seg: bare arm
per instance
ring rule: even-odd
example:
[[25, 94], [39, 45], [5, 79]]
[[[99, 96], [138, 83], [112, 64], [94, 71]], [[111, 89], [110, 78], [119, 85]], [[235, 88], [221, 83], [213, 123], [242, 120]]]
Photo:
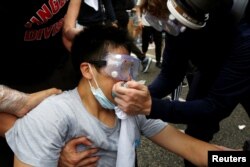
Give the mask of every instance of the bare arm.
[[30, 94], [27, 94], [10, 88], [2, 85], [0, 85], [0, 112], [5, 112], [14, 115], [18, 117], [22, 117], [23, 116], [29, 111], [37, 105], [44, 99], [49, 96], [53, 94], [57, 94], [61, 93], [61, 90], [54, 88], [49, 89]]
[[208, 152], [209, 150], [218, 151], [226, 150], [226, 147], [219, 147], [200, 140], [196, 139], [181, 132], [177, 129], [171, 126], [172, 125], [167, 125], [161, 132], [154, 136], [149, 139], [151, 140], [160, 146], [190, 161], [194, 164], [198, 166], [208, 166], [207, 161], [208, 163]]
[[16, 112], [18, 111], [22, 108], [24, 107], [25, 103], [27, 103], [28, 99], [28, 94], [14, 90], [6, 86], [2, 85], [0, 85], [0, 112], [4, 112], [12, 114], [18, 116], [20, 116], [20, 114]]
[[14, 159], [14, 167], [33, 167], [30, 165], [26, 164], [21, 161], [15, 156]]
[[77, 17], [78, 17], [82, 0], [71, 0], [69, 3], [68, 9], [64, 19], [63, 34], [63, 41], [65, 46], [68, 50], [69, 52], [71, 49], [72, 41], [77, 33], [78, 33], [83, 29], [76, 28]]
[[5, 133], [13, 126], [17, 118], [16, 116], [2, 112], [0, 112], [0, 135], [1, 137], [5, 137]]
[[5, 132], [12, 127], [17, 118], [17, 117], [21, 117], [23, 116], [42, 101], [44, 99], [49, 96], [53, 94], [57, 94], [61, 92], [61, 90], [53, 88], [45, 90], [31, 94], [26, 94], [22, 92], [17, 91], [2, 85], [0, 85], [0, 136], [4, 136]]

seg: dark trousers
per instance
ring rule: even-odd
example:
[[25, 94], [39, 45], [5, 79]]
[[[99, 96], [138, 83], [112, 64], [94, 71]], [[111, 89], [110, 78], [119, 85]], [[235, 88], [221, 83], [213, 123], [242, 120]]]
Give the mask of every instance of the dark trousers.
[[[116, 11], [116, 17], [118, 21], [118, 27], [128, 31], [128, 27], [129, 19], [128, 13], [124, 10], [125, 11]], [[144, 55], [140, 49], [139, 49], [135, 43], [134, 42], [131, 46], [131, 52], [134, 53], [139, 60], [143, 61], [145, 57], [145, 53]]]
[[148, 47], [151, 40], [153, 40], [155, 44], [155, 57], [157, 62], [160, 62], [162, 53], [162, 32], [158, 31], [152, 27], [148, 26], [144, 26], [142, 30], [142, 52], [145, 53], [148, 51]]

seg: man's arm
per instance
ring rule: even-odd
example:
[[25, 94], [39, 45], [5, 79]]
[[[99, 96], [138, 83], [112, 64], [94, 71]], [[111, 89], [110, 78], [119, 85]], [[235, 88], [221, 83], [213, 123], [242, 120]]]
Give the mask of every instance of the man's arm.
[[16, 115], [20, 115], [16, 113], [27, 103], [28, 98], [28, 94], [26, 94], [22, 92], [17, 91], [3, 85], [1, 85], [0, 88], [0, 112], [4, 112], [12, 114], [18, 116]]
[[[17, 116], [23, 116], [29, 111], [41, 102], [42, 100], [51, 95], [60, 93], [62, 91], [57, 89], [53, 88], [38, 92], [31, 94], [26, 94], [22, 92], [17, 91], [2, 85], [0, 85], [0, 113], [0, 136], [4, 137], [4, 134], [13, 126], [15, 122], [18, 118]], [[73, 139], [65, 145], [61, 153], [59, 164], [60, 167], [74, 167], [78, 165], [87, 165], [91, 166], [91, 165], [95, 166], [97, 161], [100, 157], [93, 156], [91, 155], [96, 153], [99, 149], [94, 148], [87, 150], [83, 152], [76, 152], [76, 146], [79, 144], [87, 145], [91, 145], [91, 142], [85, 137], [80, 137], [82, 138]], [[15, 157], [15, 166], [24, 167], [29, 165], [23, 163]]]
[[49, 89], [30, 94], [28, 94], [15, 90], [3, 85], [0, 85], [0, 112], [5, 112], [14, 115], [18, 117], [22, 117], [23, 116], [29, 111], [37, 105], [44, 99], [54, 94], [58, 94], [61, 93], [61, 90], [54, 88]]
[[13, 115], [2, 112], [0, 112], [0, 135], [1, 137], [5, 137], [5, 133], [12, 127], [17, 119], [17, 117]]
[[74, 39], [75, 35], [82, 31], [82, 28], [76, 28], [77, 18], [79, 14], [81, 3], [83, 1], [79, 0], [71, 0], [68, 7], [67, 12], [64, 18], [63, 33], [62, 37], [64, 45], [69, 52], [71, 50], [72, 40]]
[[222, 146], [218, 146], [211, 144], [202, 141], [187, 135], [170, 125], [167, 125], [161, 132], [150, 138], [150, 140], [151, 140], [160, 146], [190, 161], [194, 164], [198, 166], [208, 166], [208, 151], [231, 151], [234, 149], [227, 148]]
[[56, 94], [60, 94], [61, 90], [53, 88], [45, 90], [31, 94], [26, 94], [2, 85], [0, 85], [0, 136], [4, 137], [5, 132], [7, 132], [13, 125], [18, 117], [22, 117], [23, 116], [42, 101], [42, 100], [51, 95]]
[[14, 167], [33, 167], [30, 165], [26, 164], [21, 161], [15, 156], [14, 159]]

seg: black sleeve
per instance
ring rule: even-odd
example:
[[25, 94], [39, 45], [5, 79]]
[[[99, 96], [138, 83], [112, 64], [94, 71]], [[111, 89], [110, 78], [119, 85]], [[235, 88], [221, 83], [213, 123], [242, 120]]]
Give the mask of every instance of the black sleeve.
[[[175, 90], [182, 81], [187, 71], [188, 62], [188, 58], [186, 53], [182, 51], [181, 46], [178, 50], [178, 48], [172, 48], [172, 45], [174, 45], [178, 44], [178, 38], [176, 41], [172, 41], [168, 40], [165, 41], [166, 45], [164, 49], [162, 67], [161, 71], [159, 74], [149, 86], [149, 90], [151, 94], [152, 97], [161, 98], [163, 98]], [[176, 38], [178, 37], [173, 37]]]

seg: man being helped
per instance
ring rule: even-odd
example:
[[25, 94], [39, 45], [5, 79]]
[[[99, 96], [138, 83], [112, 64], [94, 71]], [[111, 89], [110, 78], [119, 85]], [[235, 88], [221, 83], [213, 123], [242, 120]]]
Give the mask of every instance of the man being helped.
[[[74, 65], [81, 76], [78, 86], [72, 90], [63, 92], [59, 95], [47, 98], [23, 118], [17, 120], [13, 127], [6, 134], [6, 139], [15, 154], [15, 167], [23, 166], [57, 166], [60, 152], [66, 142], [75, 137], [83, 135], [87, 136], [100, 150], [95, 156], [100, 156], [97, 166], [125, 166], [134, 166], [135, 154], [134, 155], [135, 148], [139, 143], [141, 133], [157, 144], [189, 160], [199, 166], [207, 165], [207, 154], [208, 150], [223, 150], [225, 149], [193, 138], [183, 133], [164, 122], [157, 120], [146, 119], [144, 115], [132, 116], [128, 116], [116, 106], [112, 96], [112, 89], [113, 85], [120, 81], [128, 81], [135, 78], [138, 72], [139, 60], [129, 56], [131, 40], [125, 32], [114, 27], [109, 27], [97, 26], [86, 29], [75, 37], [71, 51]], [[89, 148], [83, 145], [78, 145], [76, 150], [80, 152]]]

